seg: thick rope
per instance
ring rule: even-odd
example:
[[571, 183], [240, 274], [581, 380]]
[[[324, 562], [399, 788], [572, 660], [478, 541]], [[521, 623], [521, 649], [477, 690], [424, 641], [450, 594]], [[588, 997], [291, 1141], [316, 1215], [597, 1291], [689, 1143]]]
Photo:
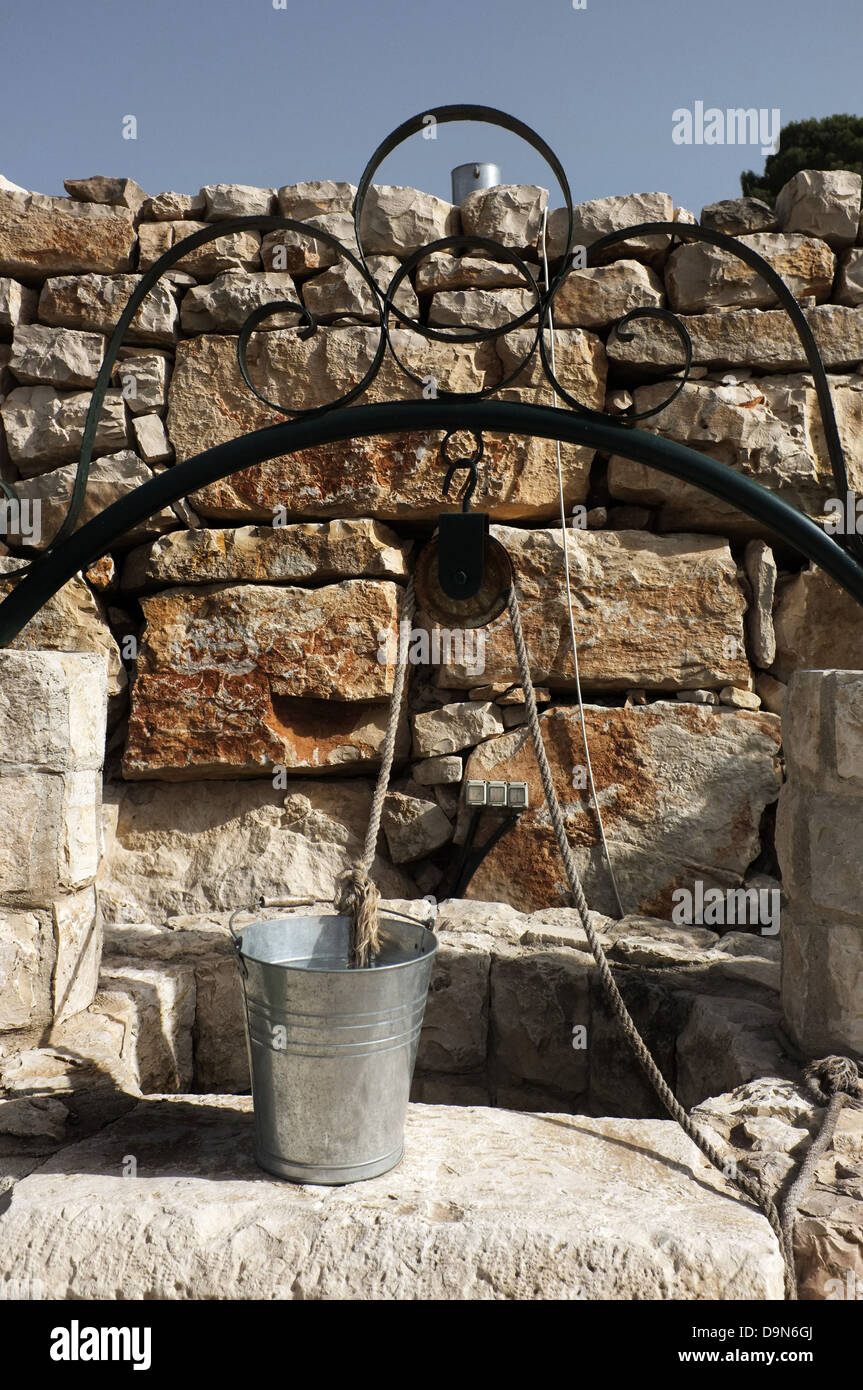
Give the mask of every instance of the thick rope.
[[400, 613], [397, 657], [386, 732], [381, 754], [381, 761], [363, 851], [345, 877], [348, 881], [343, 906], [351, 917], [348, 960], [350, 968], [365, 968], [380, 946], [379, 892], [369, 873], [375, 856], [383, 808], [388, 789], [405, 688], [411, 629], [415, 608], [414, 580], [412, 576], [405, 589]]
[[758, 1178], [740, 1172], [732, 1150], [722, 1150], [691, 1118], [668, 1085], [641, 1037], [614, 980], [604, 952], [589, 918], [589, 911], [565, 828], [543, 742], [516, 593], [514, 584], [508, 595], [508, 609], [524, 695], [529, 728], [547, 804], [558, 846], [569, 881], [574, 903], [596, 964], [605, 997], [625, 1037], [664, 1107], [696, 1146], [721, 1173], [738, 1187], [763, 1212], [776, 1236], [785, 1265], [785, 1292], [788, 1299], [796, 1299], [796, 1280], [792, 1250], [787, 1241], [776, 1205]]
[[832, 1055], [811, 1064], [804, 1073], [806, 1088], [819, 1104], [827, 1106], [818, 1133], [807, 1152], [796, 1178], [787, 1191], [782, 1207], [781, 1219], [785, 1241], [789, 1249], [793, 1249], [794, 1228], [797, 1211], [813, 1184], [818, 1161], [830, 1145], [843, 1107], [849, 1097], [863, 1098], [863, 1085], [856, 1064], [848, 1058]]

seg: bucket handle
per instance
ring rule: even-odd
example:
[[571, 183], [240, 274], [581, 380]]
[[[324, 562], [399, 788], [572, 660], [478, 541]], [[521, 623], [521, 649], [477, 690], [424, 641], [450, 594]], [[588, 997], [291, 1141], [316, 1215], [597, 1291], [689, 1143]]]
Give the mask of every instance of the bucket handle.
[[228, 927], [237, 956], [240, 970], [243, 976], [246, 977], [248, 972], [242, 949], [242, 938], [234, 929], [234, 922], [237, 917], [243, 915], [254, 915], [250, 909], [240, 908], [234, 911], [231, 915], [228, 922]]
[[[237, 917], [248, 914], [254, 916], [253, 909], [238, 908], [231, 915], [228, 922], [228, 927], [243, 976], [247, 976], [247, 968], [242, 950], [242, 937], [234, 930], [234, 922]], [[257, 902], [257, 907], [275, 907], [279, 906], [292, 907], [311, 905], [328, 900], [312, 898], [274, 899], [261, 896]], [[430, 930], [434, 921], [433, 913], [422, 919], [394, 909], [387, 909], [386, 915], [400, 918], [420, 927]]]

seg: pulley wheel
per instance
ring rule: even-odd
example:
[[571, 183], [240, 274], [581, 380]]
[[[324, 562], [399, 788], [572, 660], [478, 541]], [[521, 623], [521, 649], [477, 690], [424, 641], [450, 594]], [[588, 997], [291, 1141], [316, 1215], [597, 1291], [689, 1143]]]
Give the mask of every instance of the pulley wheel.
[[439, 543], [437, 532], [418, 558], [415, 574], [415, 585], [418, 605], [435, 623], [470, 629], [486, 626], [504, 611], [513, 577], [512, 564], [508, 553], [501, 543], [488, 535], [484, 541], [484, 580], [478, 591], [468, 599], [455, 599], [445, 593], [440, 584], [438, 574], [438, 557]]

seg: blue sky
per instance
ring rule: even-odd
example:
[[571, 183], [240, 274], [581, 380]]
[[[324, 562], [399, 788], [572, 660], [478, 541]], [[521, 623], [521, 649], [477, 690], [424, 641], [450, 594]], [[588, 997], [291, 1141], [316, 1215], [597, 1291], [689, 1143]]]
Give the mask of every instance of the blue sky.
[[[0, 173], [24, 187], [62, 193], [62, 179], [100, 173], [130, 175], [151, 194], [166, 189], [195, 193], [204, 182], [239, 182], [267, 186], [319, 178], [357, 180], [378, 142], [403, 119], [437, 105], [466, 101], [504, 108], [535, 128], [559, 154], [577, 200], [621, 192], [663, 190], [698, 213], [703, 203], [739, 195], [740, 169], [764, 167], [760, 149], [735, 145], [677, 145], [671, 138], [673, 111], [694, 106], [780, 108], [782, 122], [846, 111], [860, 114], [863, 97], [863, 3], [853, 0], [589, 0], [577, 11], [568, 0], [287, 0], [283, 10], [263, 0], [3, 0], [0, 27], [5, 55], [0, 101]], [[551, 188], [551, 207], [562, 201], [538, 157], [515, 138], [486, 126], [449, 125], [432, 141], [416, 136], [388, 158], [375, 181], [410, 184], [447, 197], [451, 166], [478, 159], [500, 163], [505, 182], [539, 182]], [[136, 116], [137, 140], [123, 140], [123, 117]]]

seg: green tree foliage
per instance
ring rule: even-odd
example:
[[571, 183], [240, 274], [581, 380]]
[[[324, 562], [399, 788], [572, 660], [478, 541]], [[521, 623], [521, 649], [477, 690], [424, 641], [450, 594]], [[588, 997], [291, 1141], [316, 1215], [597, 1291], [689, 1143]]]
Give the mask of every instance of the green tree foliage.
[[832, 170], [850, 170], [863, 175], [863, 117], [846, 114], [837, 114], [825, 118], [791, 122], [781, 128], [778, 152], [767, 156], [763, 173], [758, 174], [750, 170], [740, 174], [743, 195], [761, 198], [772, 205], [781, 187], [796, 173], [805, 169]]

